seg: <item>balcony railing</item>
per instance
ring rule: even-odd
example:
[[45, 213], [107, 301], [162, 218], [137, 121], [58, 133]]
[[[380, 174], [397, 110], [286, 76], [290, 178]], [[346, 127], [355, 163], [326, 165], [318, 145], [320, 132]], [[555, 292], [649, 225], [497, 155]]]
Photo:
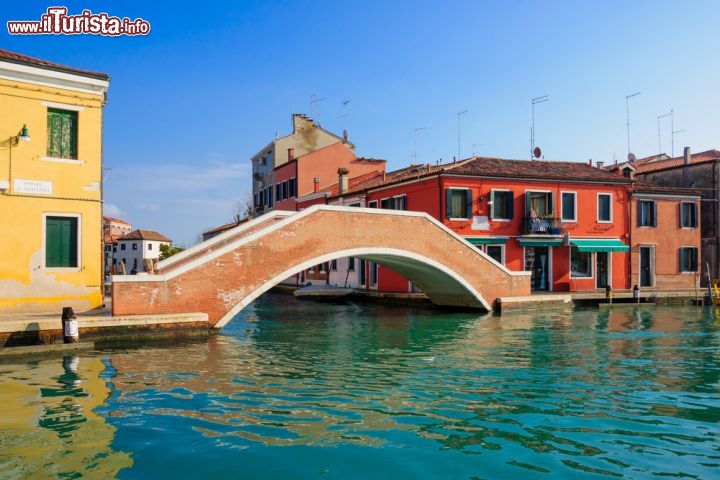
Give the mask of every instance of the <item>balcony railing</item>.
[[526, 216], [524, 219], [524, 233], [527, 234], [550, 235], [559, 235], [563, 233], [562, 224], [560, 219], [551, 217], [532, 217]]

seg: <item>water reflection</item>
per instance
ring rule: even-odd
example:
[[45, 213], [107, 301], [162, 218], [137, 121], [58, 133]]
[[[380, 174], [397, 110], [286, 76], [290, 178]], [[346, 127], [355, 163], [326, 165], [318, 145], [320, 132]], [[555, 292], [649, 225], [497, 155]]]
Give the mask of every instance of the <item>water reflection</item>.
[[9, 363], [0, 364], [0, 404], [2, 411], [0, 418], [1, 441], [0, 446], [0, 478], [77, 478], [89, 474], [101, 478], [112, 478], [123, 468], [130, 466], [132, 462], [127, 454], [115, 452], [110, 447], [116, 429], [93, 411], [108, 398], [109, 391], [101, 375], [105, 368], [100, 358], [68, 356], [61, 359], [54, 358], [21, 365]]
[[[25, 429], [14, 434], [26, 447], [51, 441], [77, 456], [45, 452], [66, 471], [79, 471], [101, 454], [113, 458], [107, 474], [128, 478], [224, 478], [240, 471], [246, 478], [540, 478], [659, 477], [712, 478], [720, 465], [720, 325], [710, 310], [634, 308], [542, 311], [499, 317], [441, 313], [437, 311], [353, 304], [321, 306], [271, 294], [260, 299], [227, 326], [225, 332], [206, 341], [103, 353], [104, 359], [86, 357], [0, 371], [3, 389], [13, 382], [18, 394], [2, 397], [2, 405], [23, 404], [34, 413], [23, 413]], [[16, 450], [13, 469], [34, 461], [24, 449]], [[90, 426], [98, 433], [98, 447], [86, 438]], [[49, 373], [35, 373], [41, 365]]]
[[[511, 471], [533, 473], [567, 471], [612, 476], [630, 473], [650, 475], [681, 474], [706, 476], [717, 462], [718, 432], [713, 426], [720, 420], [718, 385], [718, 330], [707, 313], [696, 310], [636, 309], [601, 311], [558, 311], [483, 317], [382, 307], [348, 305], [323, 309], [304, 305], [288, 307], [283, 296], [259, 302], [233, 322], [225, 334], [191, 347], [137, 351], [114, 355], [116, 399], [114, 403], [116, 422], [153, 423], [164, 417], [162, 429], [171, 429], [170, 420], [180, 418], [216, 447], [305, 446], [412, 448], [434, 457], [438, 451], [476, 454], [493, 452]], [[683, 456], [687, 463], [660, 462], [654, 456]]]

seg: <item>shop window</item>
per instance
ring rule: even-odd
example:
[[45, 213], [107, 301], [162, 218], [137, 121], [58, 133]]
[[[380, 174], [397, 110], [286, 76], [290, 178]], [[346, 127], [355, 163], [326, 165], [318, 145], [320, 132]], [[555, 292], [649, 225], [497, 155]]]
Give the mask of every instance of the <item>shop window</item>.
[[487, 245], [486, 250], [486, 254], [493, 259], [499, 263], [504, 265], [504, 258], [503, 251], [504, 249], [502, 245]]
[[574, 246], [571, 246], [571, 277], [576, 278], [588, 278], [592, 277], [592, 253], [588, 252], [580, 252], [578, 248]]

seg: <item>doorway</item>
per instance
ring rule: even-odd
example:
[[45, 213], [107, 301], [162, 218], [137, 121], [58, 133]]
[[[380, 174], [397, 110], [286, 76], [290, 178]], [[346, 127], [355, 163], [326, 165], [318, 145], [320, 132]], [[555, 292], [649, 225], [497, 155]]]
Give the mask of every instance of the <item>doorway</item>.
[[531, 289], [534, 291], [547, 291], [551, 290], [550, 285], [550, 249], [546, 246], [538, 246], [536, 247], [525, 247], [525, 270], [531, 272]]
[[596, 252], [596, 288], [602, 289], [607, 287], [609, 284], [609, 256], [608, 252]]
[[645, 246], [639, 247], [640, 257], [640, 287], [649, 287], [653, 286], [654, 268], [653, 262], [654, 258], [653, 251], [653, 247]]

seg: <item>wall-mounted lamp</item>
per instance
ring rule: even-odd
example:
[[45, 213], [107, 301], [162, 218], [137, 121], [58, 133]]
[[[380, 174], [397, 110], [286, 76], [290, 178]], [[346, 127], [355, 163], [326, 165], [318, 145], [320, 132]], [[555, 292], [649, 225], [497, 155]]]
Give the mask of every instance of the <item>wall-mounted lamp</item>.
[[19, 141], [30, 142], [30, 137], [28, 129], [26, 125], [24, 124], [18, 135], [18, 139]]

